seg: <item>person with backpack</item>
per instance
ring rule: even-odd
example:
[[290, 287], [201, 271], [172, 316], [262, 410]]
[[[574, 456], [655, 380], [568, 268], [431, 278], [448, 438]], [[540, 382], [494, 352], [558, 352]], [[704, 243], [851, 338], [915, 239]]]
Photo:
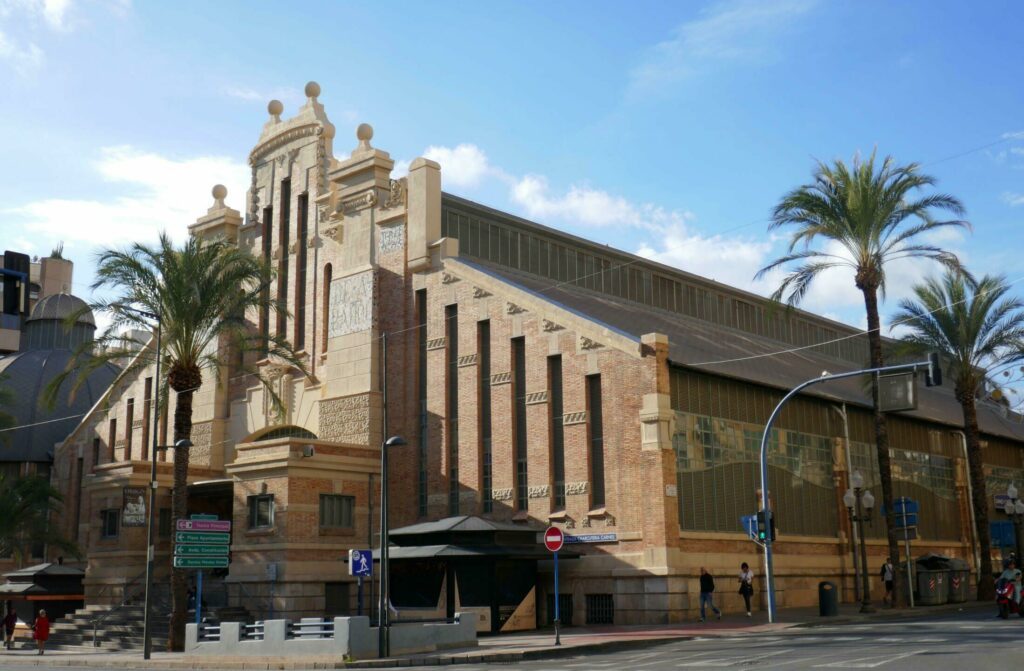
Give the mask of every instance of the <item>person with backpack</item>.
[[880, 570], [880, 577], [884, 584], [886, 592], [882, 602], [889, 606], [894, 607], [894, 568], [890, 557], [886, 559]]
[[700, 622], [704, 622], [706, 618], [706, 606], [709, 606], [715, 614], [718, 620], [721, 620], [721, 611], [713, 604], [713, 594], [715, 587], [713, 576], [702, 566], [700, 569]]
[[14, 636], [17, 624], [17, 615], [12, 605], [8, 602], [6, 612], [3, 621], [4, 645], [7, 650], [12, 650], [14, 647]]

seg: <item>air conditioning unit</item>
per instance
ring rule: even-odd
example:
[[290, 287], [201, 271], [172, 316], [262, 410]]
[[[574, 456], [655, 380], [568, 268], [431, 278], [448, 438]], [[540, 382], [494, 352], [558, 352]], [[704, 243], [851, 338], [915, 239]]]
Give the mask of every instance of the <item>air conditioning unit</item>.
[[305, 458], [312, 458], [315, 454], [315, 447], [312, 445], [303, 445], [302, 448], [302, 456]]

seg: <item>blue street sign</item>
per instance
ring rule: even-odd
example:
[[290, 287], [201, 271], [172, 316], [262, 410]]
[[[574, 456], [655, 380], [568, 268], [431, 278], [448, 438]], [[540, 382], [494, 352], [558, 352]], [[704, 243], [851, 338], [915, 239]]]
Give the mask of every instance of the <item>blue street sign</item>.
[[894, 500], [894, 511], [898, 517], [901, 513], [919, 513], [919, 507], [918, 502], [908, 497], [900, 497]]
[[742, 527], [751, 539], [756, 541], [758, 537], [757, 518], [757, 514], [742, 516], [739, 518]]
[[895, 516], [896, 524], [896, 528], [911, 527], [917, 527], [917, 513], [910, 513], [902, 514], [898, 511]]
[[358, 550], [354, 549], [349, 551], [349, 574], [353, 576], [363, 577], [367, 577], [371, 576], [373, 563], [371, 550]]
[[990, 533], [992, 545], [997, 547], [1012, 548], [1015, 546], [1014, 530], [1013, 523], [1009, 521], [994, 521], [990, 523]]

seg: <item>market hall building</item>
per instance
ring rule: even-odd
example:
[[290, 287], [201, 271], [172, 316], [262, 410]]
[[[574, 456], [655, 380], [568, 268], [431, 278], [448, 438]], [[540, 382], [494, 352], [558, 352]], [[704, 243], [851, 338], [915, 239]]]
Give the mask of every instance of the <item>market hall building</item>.
[[[849, 327], [800, 310], [772, 310], [764, 298], [511, 215], [443, 191], [444, 166], [418, 157], [401, 177], [367, 125], [338, 139], [311, 82], [306, 103], [289, 119], [276, 100], [249, 158], [252, 182], [239, 211], [226, 204], [235, 195], [216, 188], [214, 204], [189, 230], [196, 236], [225, 238], [274, 264], [278, 275], [263, 308], [248, 316], [254, 331], [285, 335], [303, 355], [309, 376], [279, 361], [251, 356], [285, 403], [279, 413], [254, 378], [237, 371], [206, 379], [196, 397], [190, 471], [190, 511], [233, 520], [230, 567], [225, 575], [207, 576], [208, 599], [246, 608], [252, 617], [333, 615], [356, 612], [357, 592], [344, 560], [348, 549], [377, 545], [381, 439], [400, 434], [408, 443], [389, 452], [394, 602], [400, 618], [470, 609], [481, 613], [481, 631], [544, 625], [552, 617], [552, 564], [531, 545], [530, 535], [553, 523], [578, 540], [561, 566], [560, 608], [567, 623], [662, 623], [697, 617], [699, 566], [720, 576], [725, 612], [740, 610], [732, 579], [745, 560], [760, 574], [760, 554], [738, 522], [758, 509], [757, 448], [766, 417], [787, 389], [822, 372], [860, 369], [868, 358], [866, 336]], [[780, 607], [812, 604], [822, 579], [840, 583], [845, 600], [852, 600], [851, 529], [842, 500], [853, 465], [880, 498], [870, 404], [860, 380], [818, 385], [788, 404], [770, 438], [770, 492], [777, 515], [776, 573]], [[56, 452], [55, 481], [82, 512], [60, 520], [86, 550], [86, 603], [114, 602], [138, 586], [146, 556], [145, 527], [123, 525], [125, 503], [149, 483], [150, 407], [154, 386], [151, 370], [120, 378]], [[920, 501], [920, 523], [914, 553], [933, 551], [974, 561], [960, 410], [950, 388], [921, 389], [918, 409], [889, 415], [895, 493]], [[1024, 425], [1002, 407], [979, 406], [989, 495], [1024, 481]], [[169, 568], [172, 448], [158, 452], [159, 572]], [[873, 577], [885, 550], [882, 521], [870, 524], [868, 569]], [[516, 576], [514, 588], [499, 596], [480, 585], [500, 571]], [[165, 446], [174, 405], [159, 418], [158, 441]]]

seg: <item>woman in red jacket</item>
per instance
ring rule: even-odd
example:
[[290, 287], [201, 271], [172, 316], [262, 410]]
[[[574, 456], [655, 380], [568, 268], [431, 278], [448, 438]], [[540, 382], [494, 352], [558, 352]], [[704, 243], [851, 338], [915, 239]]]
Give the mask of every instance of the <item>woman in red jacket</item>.
[[50, 631], [50, 622], [47, 617], [45, 610], [41, 609], [33, 624], [33, 637], [36, 641], [39, 655], [44, 654], [44, 650], [45, 644], [49, 637]]

